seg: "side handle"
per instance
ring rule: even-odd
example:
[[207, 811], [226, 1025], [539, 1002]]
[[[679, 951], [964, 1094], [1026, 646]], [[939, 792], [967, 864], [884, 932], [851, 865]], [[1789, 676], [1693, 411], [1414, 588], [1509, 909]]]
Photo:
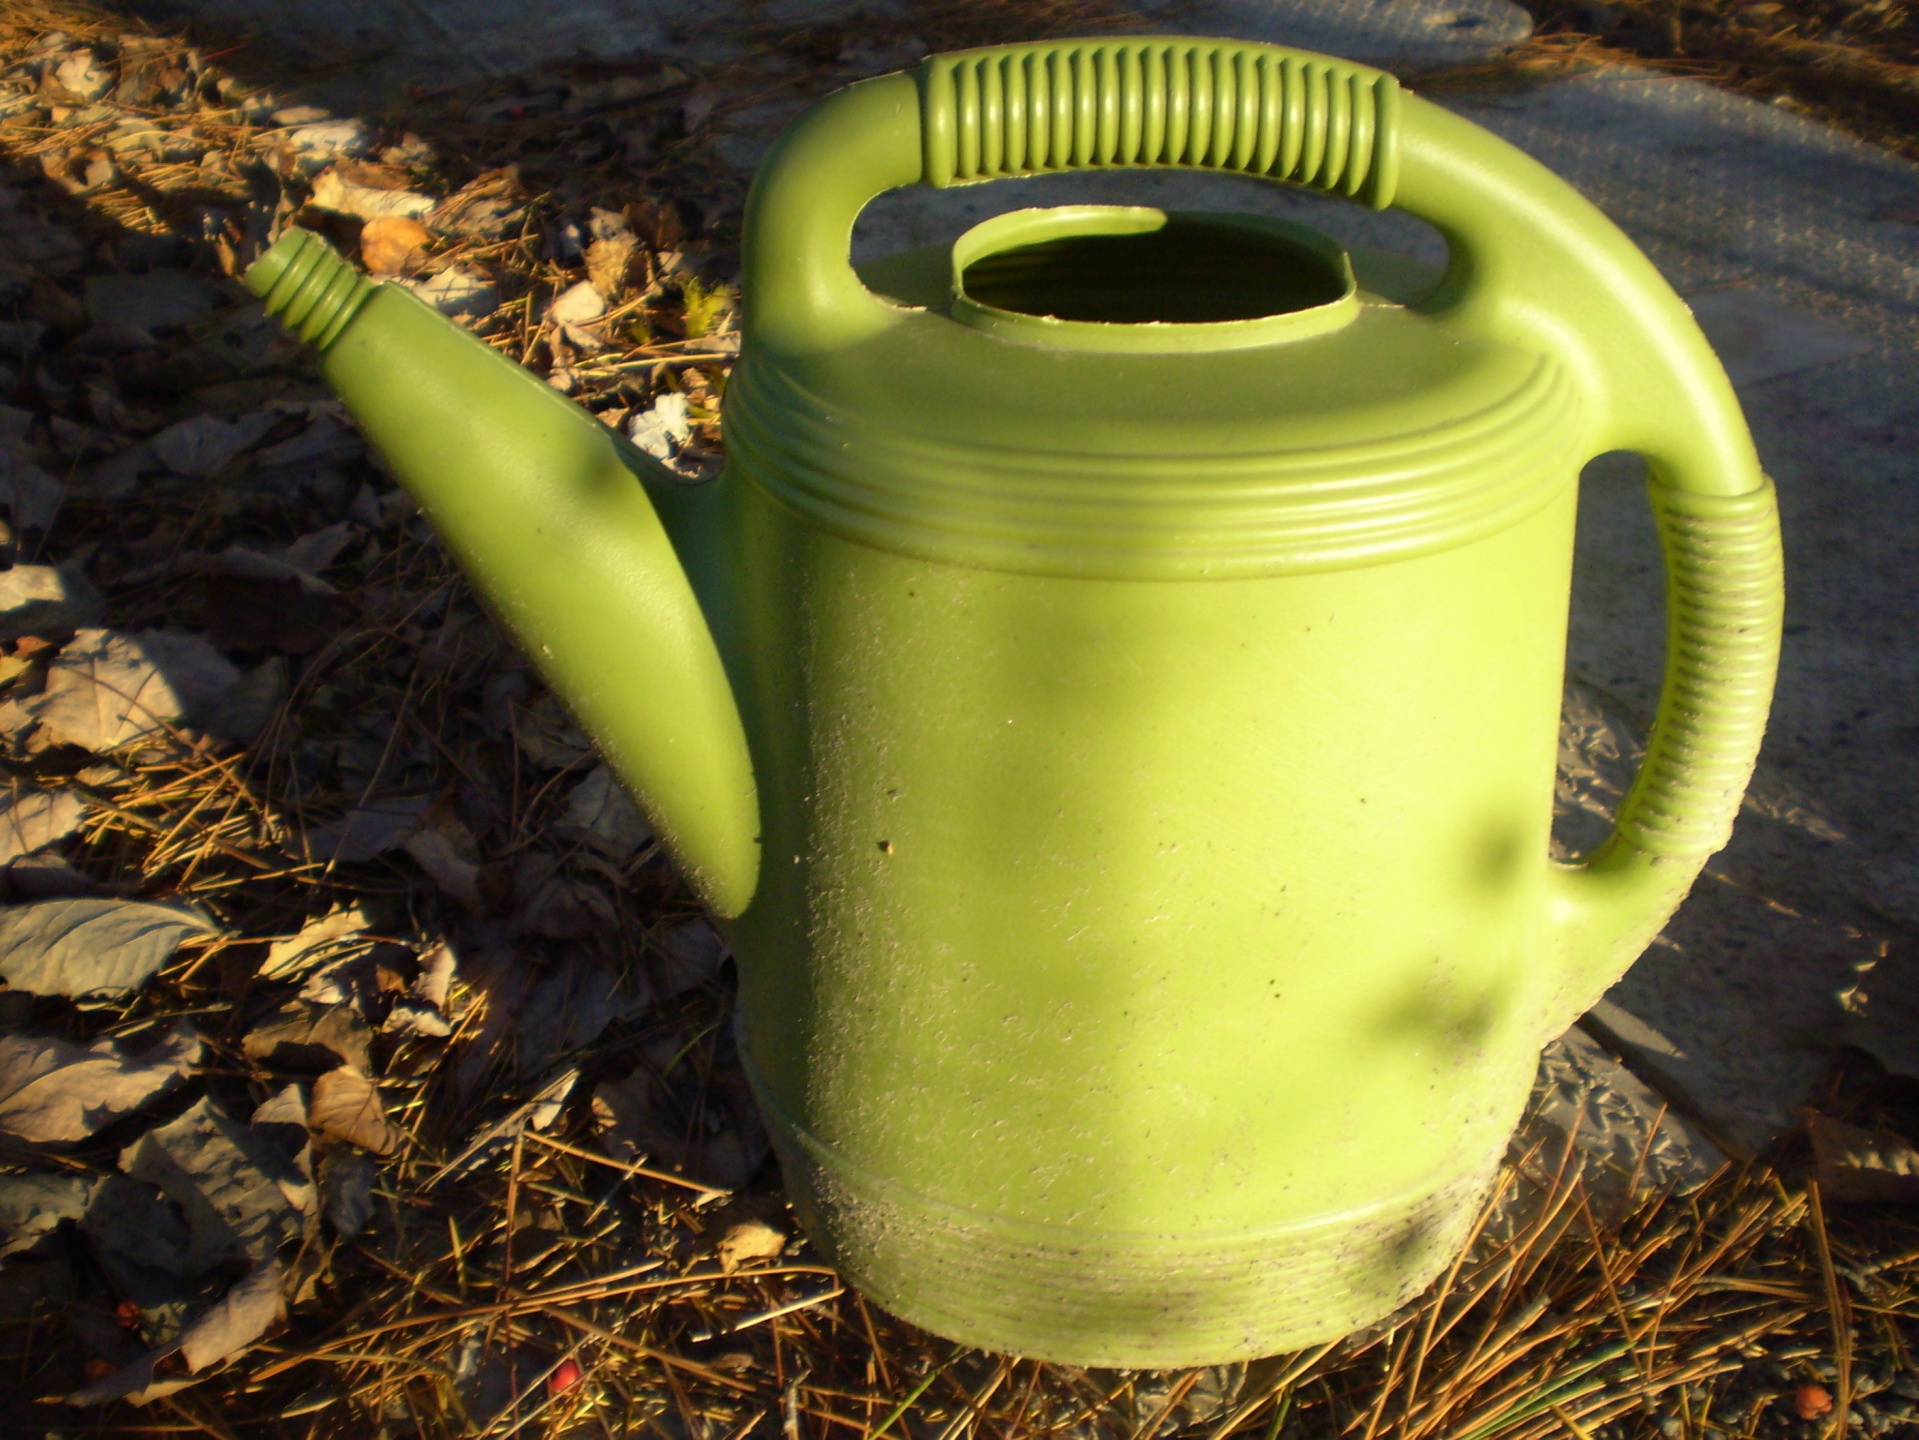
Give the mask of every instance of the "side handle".
[[1665, 565], [1667, 634], [1664, 682], [1646, 757], [1607, 840], [1581, 864], [1553, 869], [1551, 914], [1559, 964], [1546, 982], [1545, 1027], [1555, 1035], [1599, 998], [1660, 930], [1713, 853], [1725, 845], [1757, 758], [1776, 678], [1784, 606], [1784, 582], [1776, 499], [1725, 371], [1685, 305], [1639, 249], [1576, 190], [1528, 156], [1469, 122], [1414, 96], [1402, 104], [1400, 184], [1395, 204], [1437, 226], [1449, 244], [1448, 275], [1421, 309], [1466, 329], [1557, 358], [1581, 382], [1595, 451], [1629, 450], [1644, 456]]
[[1550, 998], [1547, 1028], [1554, 1034], [1594, 1004], [1655, 936], [1685, 896], [1709, 857], [1725, 845], [1754, 768], [1774, 690], [1783, 614], [1782, 555], [1775, 494], [1771, 484], [1735, 497], [1702, 494], [1663, 483], [1657, 472], [1648, 484], [1665, 563], [1667, 624], [1665, 672], [1655, 720], [1644, 759], [1606, 840], [1581, 864], [1554, 868], [1552, 917], [1563, 961], [1560, 989]]

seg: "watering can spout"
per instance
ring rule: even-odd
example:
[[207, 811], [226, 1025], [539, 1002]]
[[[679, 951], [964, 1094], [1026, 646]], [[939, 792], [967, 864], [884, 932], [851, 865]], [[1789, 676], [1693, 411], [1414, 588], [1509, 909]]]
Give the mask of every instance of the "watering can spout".
[[561, 396], [396, 285], [377, 285], [357, 273], [317, 236], [294, 229], [250, 268], [244, 280], [272, 314], [320, 354], [322, 374], [471, 578], [636, 797], [699, 896], [724, 918], [744, 911], [759, 877], [758, 800], [741, 720], [716, 645], [679, 557], [641, 481], [650, 461]]

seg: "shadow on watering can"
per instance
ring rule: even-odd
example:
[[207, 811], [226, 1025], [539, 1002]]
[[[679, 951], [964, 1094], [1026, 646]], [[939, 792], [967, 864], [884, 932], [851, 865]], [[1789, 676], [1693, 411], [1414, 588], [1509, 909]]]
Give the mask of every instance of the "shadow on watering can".
[[[634, 790], [739, 956], [741, 1054], [806, 1228], [853, 1282], [908, 1319], [969, 1343], [1078, 1364], [1184, 1367], [1302, 1347], [1372, 1321], [1424, 1285], [1458, 1247], [1527, 1094], [1538, 1050], [1631, 961], [1723, 840], [1758, 746], [1776, 657], [1780, 588], [1774, 507], [1728, 384], [1685, 309], [1623, 235], [1520, 153], [1364, 68], [1269, 46], [1131, 38], [966, 51], [844, 90], [808, 112], [767, 158], [746, 214], [744, 348], [727, 396], [727, 471], [686, 487], [539, 384], [394, 289], [369, 287], [308, 236], [283, 240], [248, 281], [323, 354], [322, 368], [464, 564]], [[1645, 764], [1609, 838], [1580, 866], [1549, 859], [1577, 473], [1593, 454], [1620, 447], [1646, 455], [1669, 573], [1668, 688]], [[887, 188], [1155, 165], [1257, 175], [1424, 217], [1453, 256], [1437, 289], [1402, 288], [1311, 230], [1254, 216], [1076, 205], [995, 217], [944, 246], [850, 266], [853, 221]]]

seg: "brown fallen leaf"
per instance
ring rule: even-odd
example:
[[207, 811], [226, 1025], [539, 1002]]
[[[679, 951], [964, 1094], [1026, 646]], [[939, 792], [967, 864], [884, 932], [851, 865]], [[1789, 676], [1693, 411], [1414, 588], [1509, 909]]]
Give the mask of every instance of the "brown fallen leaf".
[[482, 173], [439, 205], [429, 217], [432, 228], [443, 234], [464, 238], [497, 239], [504, 237], [524, 213], [527, 193], [519, 178], [517, 165]]
[[180, 1336], [179, 1344], [190, 1371], [195, 1373], [243, 1352], [284, 1316], [285, 1306], [282, 1297], [283, 1269], [277, 1260], [259, 1267], [239, 1282]]
[[197, 718], [240, 680], [240, 670], [200, 636], [154, 631], [129, 636], [102, 629], [81, 629], [49, 669], [45, 690], [21, 705], [41, 725], [33, 744], [73, 744], [100, 754], [176, 723]]
[[75, 897], [0, 908], [0, 975], [12, 989], [43, 995], [124, 995], [140, 988], [166, 963], [185, 939], [218, 933], [220, 927], [203, 914], [188, 907], [94, 897]]
[[120, 1168], [129, 1176], [156, 1186], [180, 1208], [189, 1232], [183, 1272], [196, 1273], [223, 1262], [245, 1260], [262, 1265], [307, 1233], [315, 1204], [311, 1180], [297, 1154], [289, 1154], [274, 1124], [255, 1129], [228, 1114], [206, 1096], [172, 1122], [149, 1131], [119, 1153]]
[[70, 1144], [129, 1114], [183, 1082], [200, 1059], [202, 1043], [197, 1033], [184, 1024], [136, 1060], [124, 1057], [110, 1039], [86, 1048], [59, 1040], [12, 1036], [0, 1037], [0, 1132], [37, 1144]]
[[351, 1005], [317, 1005], [304, 999], [294, 999], [281, 1006], [246, 1035], [243, 1044], [246, 1055], [273, 1070], [299, 1072], [325, 1072], [340, 1064], [366, 1065], [372, 1032]]
[[403, 841], [401, 846], [442, 891], [477, 913], [483, 907], [478, 885], [480, 873], [477, 844], [471, 831], [449, 806], [443, 802], [434, 804], [416, 830]]
[[341, 160], [314, 177], [312, 203], [324, 209], [369, 220], [396, 216], [414, 218], [432, 211], [436, 202], [429, 196], [412, 189], [410, 173], [400, 168], [371, 161]]
[[617, 304], [624, 296], [635, 267], [636, 255], [644, 257], [635, 236], [623, 230], [592, 241], [586, 250], [585, 261], [589, 279], [594, 289], [609, 302]]
[[273, 942], [256, 977], [262, 980], [288, 981], [299, 978], [322, 963], [338, 957], [372, 925], [371, 920], [362, 905], [356, 905], [330, 910], [326, 915], [309, 921], [293, 936]]
[[0, 864], [5, 864], [44, 848], [73, 833], [87, 814], [88, 806], [78, 791], [70, 789], [47, 791], [15, 778], [9, 791], [0, 791]]
[[723, 1272], [731, 1274], [750, 1261], [771, 1259], [780, 1256], [787, 1242], [787, 1235], [761, 1220], [750, 1219], [731, 1226], [715, 1245], [715, 1253]]
[[417, 220], [401, 215], [382, 215], [368, 220], [360, 235], [361, 257], [368, 271], [376, 277], [413, 274], [425, 265], [433, 234]]
[[182, 1332], [177, 1339], [100, 1378], [82, 1390], [65, 1397], [66, 1404], [88, 1407], [122, 1399], [139, 1406], [186, 1388], [193, 1381], [177, 1376], [165, 1376], [159, 1367], [178, 1354], [192, 1375], [246, 1351], [285, 1315], [283, 1266], [275, 1259], [257, 1267]]
[[427, 796], [395, 796], [382, 798], [308, 831], [305, 838], [309, 853], [314, 860], [359, 864], [400, 846], [419, 824], [432, 803]]
[[616, 860], [625, 861], [653, 838], [652, 828], [605, 762], [593, 769], [568, 795], [557, 824], [577, 831]]
[[324, 1074], [315, 1081], [308, 1111], [309, 1124], [323, 1134], [351, 1143], [377, 1154], [388, 1155], [398, 1148], [404, 1136], [387, 1120], [376, 1089], [370, 1079], [355, 1066], [341, 1066]]

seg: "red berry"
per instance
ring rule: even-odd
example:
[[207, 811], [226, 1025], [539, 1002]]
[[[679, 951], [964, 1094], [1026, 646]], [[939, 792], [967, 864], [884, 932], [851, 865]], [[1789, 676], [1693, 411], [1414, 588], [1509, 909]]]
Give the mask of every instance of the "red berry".
[[563, 1360], [548, 1378], [548, 1388], [550, 1393], [556, 1395], [565, 1393], [577, 1387], [583, 1379], [582, 1368], [576, 1359], [570, 1357]]
[[1804, 1384], [1795, 1389], [1792, 1396], [1794, 1411], [1802, 1420], [1814, 1420], [1830, 1415], [1834, 1407], [1833, 1396], [1824, 1386], [1816, 1384]]

